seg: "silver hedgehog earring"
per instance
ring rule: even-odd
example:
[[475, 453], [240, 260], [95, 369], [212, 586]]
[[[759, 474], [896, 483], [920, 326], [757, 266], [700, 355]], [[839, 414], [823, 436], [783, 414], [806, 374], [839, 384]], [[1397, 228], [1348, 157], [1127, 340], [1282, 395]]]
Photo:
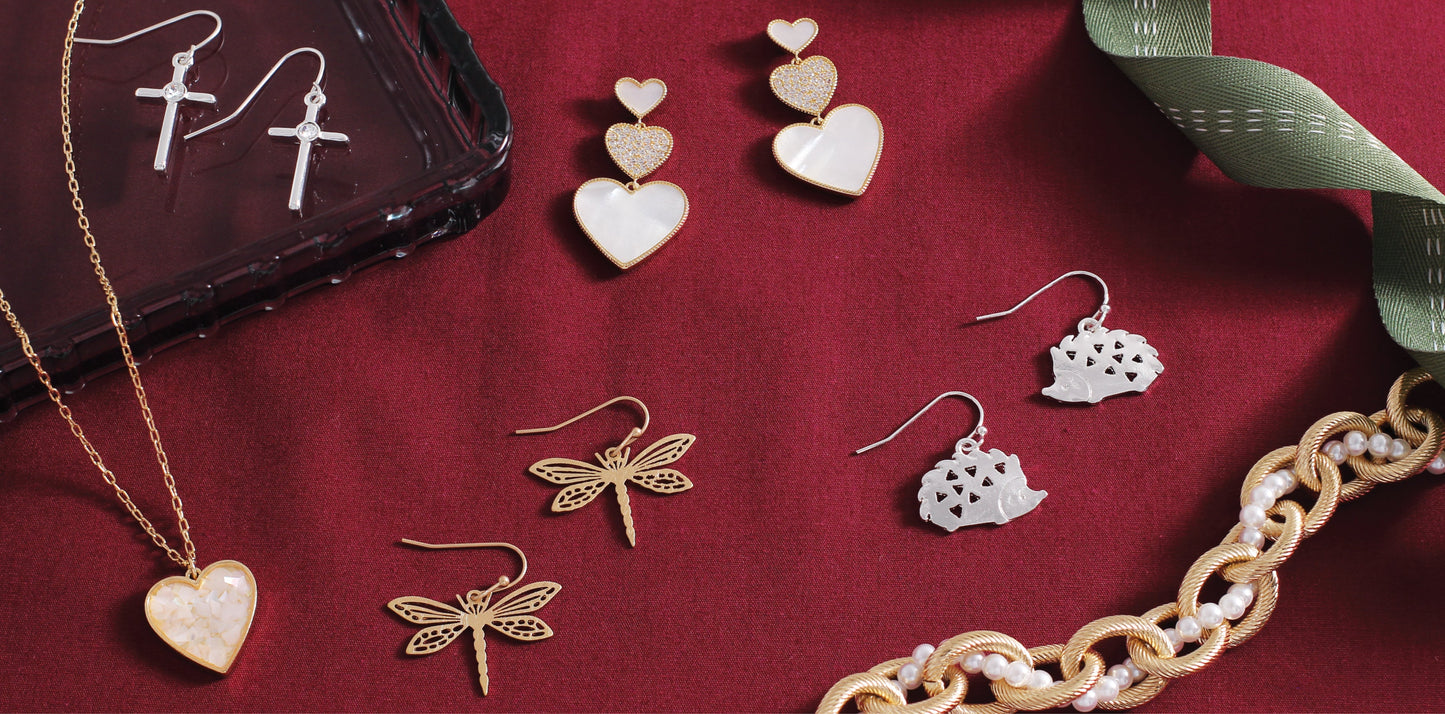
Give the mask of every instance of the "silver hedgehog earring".
[[1043, 394], [1059, 401], [1097, 403], [1109, 397], [1131, 392], [1144, 392], [1164, 370], [1156, 349], [1148, 344], [1144, 337], [1120, 329], [1106, 330], [1102, 324], [1111, 310], [1108, 285], [1095, 273], [1079, 270], [1063, 274], [1008, 310], [977, 317], [974, 321], [979, 322], [1010, 315], [1059, 282], [1072, 276], [1085, 276], [1098, 282], [1104, 289], [1103, 303], [1094, 315], [1080, 321], [1077, 334], [1066, 336], [1059, 345], [1050, 349], [1052, 359], [1055, 382], [1042, 390]]
[[1003, 524], [1032, 510], [1049, 494], [1029, 489], [1026, 477], [1020, 468], [1018, 456], [995, 449], [984, 452], [980, 445], [988, 431], [983, 424], [983, 408], [977, 399], [966, 392], [952, 391], [938, 396], [885, 439], [857, 450], [857, 455], [889, 442], [937, 403], [950, 396], [967, 399], [979, 410], [978, 424], [969, 435], [957, 442], [952, 457], [939, 462], [923, 476], [919, 494], [921, 518], [951, 532], [961, 527], [986, 523]]

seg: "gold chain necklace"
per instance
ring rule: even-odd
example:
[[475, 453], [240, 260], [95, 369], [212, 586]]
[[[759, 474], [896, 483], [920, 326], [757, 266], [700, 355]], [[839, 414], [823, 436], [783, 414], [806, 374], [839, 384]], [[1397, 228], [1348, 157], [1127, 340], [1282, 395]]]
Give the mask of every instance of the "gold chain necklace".
[[70, 108], [72, 54], [79, 20], [86, 0], [77, 0], [67, 30], [62, 61], [62, 135], [65, 166], [72, 202], [94, 272], [106, 298], [111, 320], [177, 520], [182, 546], [179, 552], [142, 512], [105, 463], [62, 398], [7, 298], [0, 289], [0, 309], [20, 342], [21, 348], [62, 416], [96, 468], [128, 512], [171, 560], [186, 569], [186, 577], [175, 576], [162, 580], [151, 589], [145, 603], [147, 619], [160, 637], [187, 658], [221, 673], [227, 672], [245, 639], [253, 617], [256, 600], [256, 582], [250, 570], [237, 561], [217, 561], [204, 570], [198, 569], [196, 549], [190, 535], [190, 527], [133, 353], [116, 294], [104, 268], [84, 208], [74, 162]]

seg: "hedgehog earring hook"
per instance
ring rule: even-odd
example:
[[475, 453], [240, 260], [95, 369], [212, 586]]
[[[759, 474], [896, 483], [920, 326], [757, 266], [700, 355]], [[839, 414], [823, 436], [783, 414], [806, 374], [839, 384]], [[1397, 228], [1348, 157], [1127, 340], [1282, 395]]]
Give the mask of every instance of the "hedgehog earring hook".
[[979, 411], [979, 420], [971, 433], [957, 442], [951, 458], [939, 462], [923, 476], [918, 494], [920, 517], [951, 532], [961, 527], [986, 523], [1003, 524], [1032, 510], [1047, 496], [1047, 492], [1030, 489], [1017, 457], [997, 449], [983, 450], [979, 445], [988, 431], [983, 424], [983, 407], [975, 397], [963, 391], [949, 391], [936, 397], [883, 440], [857, 450], [858, 455], [890, 441], [940, 401], [949, 397], [968, 399]]
[[976, 317], [974, 322], [981, 322], [1006, 316], [1012, 314], [1055, 285], [1067, 278], [1079, 276], [1091, 278], [1099, 283], [1103, 290], [1103, 300], [1101, 305], [1092, 317], [1093, 325], [1092, 329], [1099, 329], [1111, 309], [1109, 299], [1109, 289], [1106, 282], [1096, 274], [1090, 271], [1076, 270], [1063, 274], [1037, 290], [1013, 307], [1007, 310]]
[[1012, 314], [1064, 279], [1076, 276], [1092, 278], [1103, 288], [1103, 300], [1096, 313], [1079, 321], [1077, 334], [1065, 337], [1059, 345], [1050, 349], [1056, 382], [1042, 390], [1043, 394], [1060, 401], [1096, 403], [1106, 398], [1128, 392], [1144, 392], [1164, 369], [1157, 352], [1142, 336], [1118, 329], [1106, 330], [1102, 325], [1111, 310], [1109, 289], [1104, 280], [1092, 272], [1078, 270], [1065, 273], [1047, 284], [1010, 309], [977, 317], [974, 322], [982, 322]]
[[960, 391], [949, 391], [936, 397], [884, 439], [859, 449], [853, 453], [858, 455], [889, 442], [940, 401], [949, 397], [957, 397], [966, 399], [973, 403], [979, 414], [977, 424], [971, 433], [958, 443], [960, 450], [975, 450], [980, 446], [983, 439], [987, 435], [987, 430], [983, 423], [984, 415], [984, 410], [981, 404], [975, 397], [968, 393]]

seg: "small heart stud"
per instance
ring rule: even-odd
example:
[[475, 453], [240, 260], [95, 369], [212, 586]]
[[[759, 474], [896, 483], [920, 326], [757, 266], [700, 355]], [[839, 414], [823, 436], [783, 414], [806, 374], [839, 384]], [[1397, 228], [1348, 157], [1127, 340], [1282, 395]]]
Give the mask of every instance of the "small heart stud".
[[780, 19], [771, 21], [767, 27], [767, 34], [774, 42], [784, 49], [796, 55], [802, 52], [816, 37], [819, 31], [817, 23], [809, 18], [802, 18], [790, 23]]
[[777, 97], [786, 104], [800, 111], [816, 116], [821, 114], [831, 100], [837, 85], [838, 73], [835, 65], [826, 57], [816, 55], [804, 60], [783, 65], [775, 69], [770, 76], [770, 85]]
[[615, 94], [621, 103], [640, 120], [657, 107], [667, 95], [667, 89], [665, 83], [659, 79], [651, 78], [641, 82], [630, 77], [624, 77], [615, 83]]

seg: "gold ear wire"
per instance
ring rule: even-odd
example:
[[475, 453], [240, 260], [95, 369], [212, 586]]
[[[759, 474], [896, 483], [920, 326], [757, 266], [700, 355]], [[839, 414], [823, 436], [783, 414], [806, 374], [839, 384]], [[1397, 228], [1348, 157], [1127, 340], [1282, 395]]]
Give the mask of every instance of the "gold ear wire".
[[508, 549], [512, 551], [521, 559], [521, 571], [515, 579], [511, 579], [506, 576], [500, 577], [495, 588], [505, 588], [523, 580], [528, 568], [527, 558], [522, 550], [516, 546], [506, 542], [465, 543], [443, 544], [432, 544], [411, 539], [403, 538], [401, 543], [426, 549], [439, 550], [449, 549], [494, 548]]
[[629, 396], [621, 396], [612, 399], [554, 426], [541, 428], [522, 429], [515, 431], [516, 435], [528, 435], [552, 432], [570, 425], [614, 404], [624, 401], [632, 402], [640, 408], [643, 416], [643, 424], [639, 427], [634, 427], [629, 434], [617, 448], [622, 449], [640, 437], [646, 430], [650, 424], [650, 414], [645, 404], [639, 399]]

